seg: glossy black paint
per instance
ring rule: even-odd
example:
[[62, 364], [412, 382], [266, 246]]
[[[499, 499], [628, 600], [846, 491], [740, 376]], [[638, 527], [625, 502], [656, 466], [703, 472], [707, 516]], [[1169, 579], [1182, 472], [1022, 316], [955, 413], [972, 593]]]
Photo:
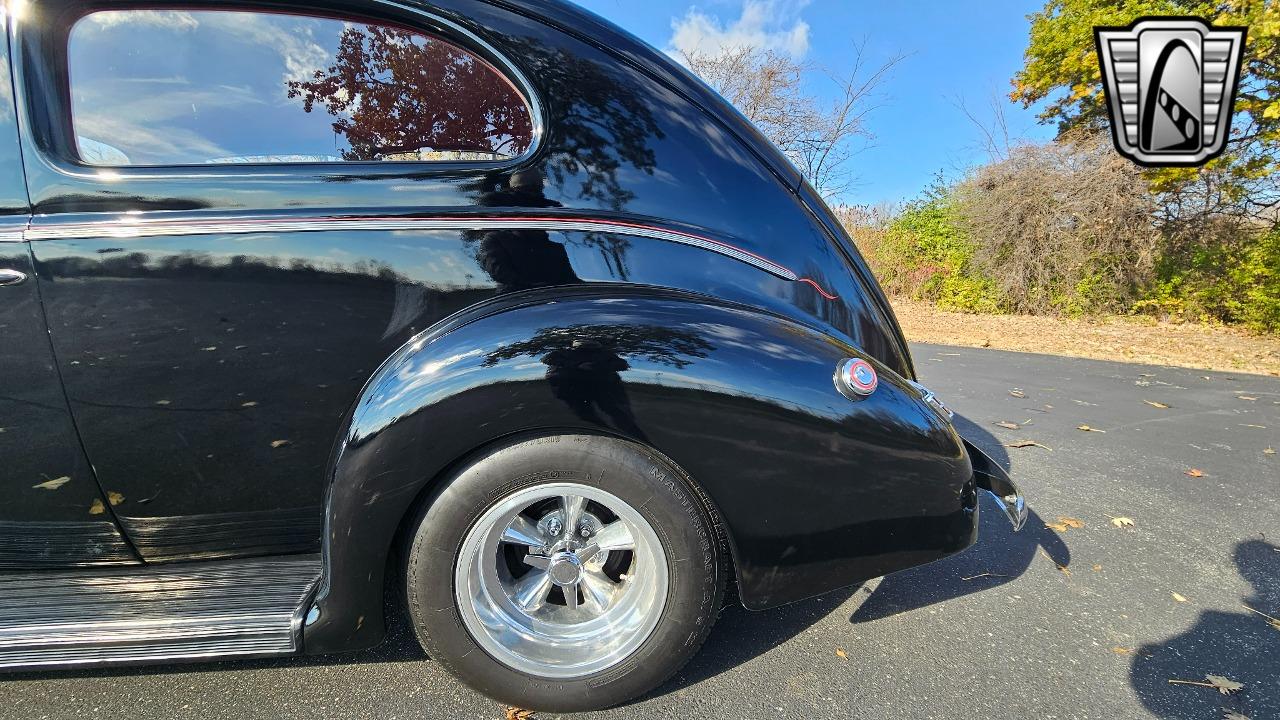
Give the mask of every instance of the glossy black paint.
[[657, 447], [697, 480], [713, 500], [731, 538], [740, 593], [748, 607], [764, 609], [959, 551], [973, 542], [977, 508], [970, 463], [951, 425], [922, 403], [919, 392], [880, 364], [881, 385], [873, 396], [854, 402], [835, 392], [830, 377], [837, 362], [860, 352], [826, 335], [777, 316], [693, 294], [617, 285], [518, 293], [473, 308], [403, 347], [373, 378], [353, 416], [337, 461], [331, 490], [326, 556], [333, 578], [360, 578], [357, 582], [327, 584], [318, 599], [322, 619], [306, 631], [307, 649], [319, 652], [375, 642], [382, 630], [373, 623], [383, 600], [381, 567], [400, 520], [398, 507], [418, 497], [475, 449], [520, 433], [570, 431], [614, 434]]
[[[313, 552], [323, 544], [326, 566], [317, 621], [304, 631], [307, 651], [322, 652], [371, 645], [382, 635], [383, 570], [395, 533], [452, 466], [487, 444], [515, 434], [576, 430], [628, 436], [667, 454], [705, 488], [728, 527], [743, 601], [752, 609], [773, 606], [956, 552], [972, 542], [977, 513], [972, 466], [953, 428], [918, 398], [907, 347], [871, 274], [822, 201], [750, 125], [680, 67], [628, 35], [565, 2], [443, 0], [399, 5], [365, 0], [237, 3], [237, 7], [343, 13], [399, 23], [441, 34], [526, 77], [545, 131], [528, 160], [480, 166], [412, 163], [92, 169], [73, 162], [60, 48], [69, 19], [89, 8], [146, 6], [132, 1], [48, 0], [33, 4], [14, 35], [22, 150], [34, 218], [29, 258], [61, 377], [85, 449], [128, 537], [147, 563]], [[406, 217], [598, 218], [692, 233], [778, 262], [809, 282], [793, 281], [705, 249], [620, 232], [388, 228], [325, 224], [330, 217], [388, 222]], [[128, 237], [113, 221], [177, 223], [245, 217], [274, 221], [265, 230]], [[880, 369], [880, 389], [866, 400], [848, 401], [831, 384], [836, 363], [857, 354]], [[74, 223], [107, 223], [101, 232], [57, 235]], [[31, 384], [62, 395], [55, 376]]]
[[[138, 560], [118, 529], [78, 441], [50, 347], [28, 246], [20, 241], [30, 213], [23, 177], [6, 42], [0, 43], [0, 269], [27, 274], [27, 281], [0, 287], [0, 441], [0, 457], [5, 458], [0, 485], [0, 563], [0, 570], [133, 563]], [[7, 22], [7, 16], [0, 12], [0, 28]]]

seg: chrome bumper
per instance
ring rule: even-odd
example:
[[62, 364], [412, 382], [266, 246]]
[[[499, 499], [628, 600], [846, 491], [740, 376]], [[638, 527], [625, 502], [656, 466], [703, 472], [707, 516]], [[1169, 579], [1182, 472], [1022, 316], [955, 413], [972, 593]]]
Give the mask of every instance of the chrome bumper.
[[981, 450], [966, 440], [964, 444], [969, 454], [977, 487], [987, 491], [996, 498], [1016, 531], [1022, 528], [1027, 518], [1028, 510], [1025, 499], [1014, 482], [1004, 470]]

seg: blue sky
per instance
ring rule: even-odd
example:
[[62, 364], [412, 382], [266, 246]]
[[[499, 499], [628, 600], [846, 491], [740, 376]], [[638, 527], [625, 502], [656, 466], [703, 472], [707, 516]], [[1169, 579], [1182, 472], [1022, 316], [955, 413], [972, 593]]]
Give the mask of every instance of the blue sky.
[[916, 196], [940, 171], [953, 178], [967, 167], [986, 159], [980, 132], [958, 107], [959, 100], [985, 121], [992, 116], [991, 99], [994, 93], [1003, 105], [1011, 134], [1030, 140], [1050, 138], [1054, 128], [1037, 124], [1034, 111], [1007, 102], [1010, 78], [1021, 65], [1029, 28], [1026, 16], [1044, 5], [1036, 0], [990, 0], [964, 4], [939, 0], [902, 3], [885, 0], [578, 0], [579, 4], [619, 24], [660, 49], [669, 50], [691, 44], [705, 48], [723, 44], [761, 44], [838, 72], [849, 69], [856, 44], [865, 41], [866, 63], [873, 67], [898, 54], [906, 55], [882, 86], [867, 124], [875, 139], [850, 162], [856, 183], [842, 200], [856, 205], [903, 201]]

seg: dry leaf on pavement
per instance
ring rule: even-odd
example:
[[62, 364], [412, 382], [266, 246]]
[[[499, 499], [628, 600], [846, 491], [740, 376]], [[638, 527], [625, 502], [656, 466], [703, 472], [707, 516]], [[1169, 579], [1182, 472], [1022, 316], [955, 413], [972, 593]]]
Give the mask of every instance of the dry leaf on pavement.
[[1269, 625], [1275, 629], [1280, 630], [1280, 619], [1277, 618], [1260, 611], [1246, 604], [1242, 605], [1247, 609], [1262, 616], [1267, 619]]
[[99, 515], [105, 513], [105, 507], [103, 503], [100, 499], [94, 499], [89, 510], [89, 514], [94, 515]]
[[1237, 712], [1225, 709], [1224, 710], [1223, 720], [1250, 720], [1250, 718]]
[[1236, 397], [1240, 400], [1249, 401], [1256, 401], [1258, 397], [1240, 395]]
[[1144, 403], [1156, 408], [1163, 409], [1168, 409], [1171, 407], [1164, 403], [1156, 401], [1143, 400]]
[[1083, 521], [1072, 517], [1059, 516], [1056, 523], [1046, 523], [1046, 526], [1060, 531], [1064, 531], [1071, 527], [1077, 529], [1085, 527]]
[[1021, 428], [1018, 424], [1006, 421], [999, 421], [994, 423], [997, 426], [1008, 429], [1015, 430]]
[[1010, 395], [1016, 398], [1025, 398], [1026, 396], [1024, 392], [1021, 389], [1015, 388], [1009, 391]]
[[534, 718], [535, 712], [531, 710], [528, 710], [511, 706], [505, 707], [505, 720], [531, 720]]
[[1111, 517], [1111, 524], [1119, 528], [1134, 527], [1135, 523], [1131, 518], [1125, 517]]
[[56, 490], [68, 483], [71, 479], [68, 475], [50, 480], [34, 485], [32, 489]]
[[1174, 684], [1191, 685], [1216, 689], [1222, 694], [1226, 695], [1239, 690], [1243, 689], [1244, 685], [1223, 676], [1215, 675], [1205, 675], [1207, 682], [1172, 679], [1166, 680], [1170, 684]]
[[848, 656], [846, 651], [842, 648], [838, 647], [835, 650], [835, 655], [841, 659], [847, 660]]
[[1086, 424], [1082, 424], [1077, 427], [1077, 429], [1082, 431], [1089, 432], [1105, 433], [1107, 431], [1094, 428]]
[[1276, 453], [1275, 449], [1269, 446], [1263, 450], [1263, 453], [1272, 455], [1276, 454]]
[[1004, 444], [1005, 447], [1013, 448], [1038, 447], [1052, 452], [1052, 448], [1051, 448], [1035, 441], [1029, 440], [1022, 440]]
[[1179, 593], [1171, 591], [1171, 595], [1174, 600], [1178, 602], [1187, 602], [1187, 598]]
[[1039, 552], [1048, 559], [1065, 575], [1069, 577], [1071, 574], [1067, 566], [1061, 564], [1054, 560], [1043, 547], [1039, 547]]
[[1191, 477], [1195, 478], [1199, 478], [1204, 476], [1204, 472], [1195, 468], [1193, 468], [1185, 472], [1185, 474]]
[[286, 440], [276, 440], [271, 443], [271, 447], [277, 449], [290, 445], [292, 441]]
[[1206, 678], [1212, 686], [1218, 689], [1220, 693], [1225, 695], [1243, 689], [1244, 685], [1223, 676], [1215, 675], [1206, 675]]

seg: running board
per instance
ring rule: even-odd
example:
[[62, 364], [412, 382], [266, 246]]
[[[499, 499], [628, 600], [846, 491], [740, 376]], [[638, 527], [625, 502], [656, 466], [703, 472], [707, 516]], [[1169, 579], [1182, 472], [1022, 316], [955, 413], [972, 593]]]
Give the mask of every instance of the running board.
[[0, 669], [94, 666], [292, 654], [299, 651], [304, 612], [321, 575], [320, 555], [296, 555], [238, 560], [122, 568], [0, 574]]

